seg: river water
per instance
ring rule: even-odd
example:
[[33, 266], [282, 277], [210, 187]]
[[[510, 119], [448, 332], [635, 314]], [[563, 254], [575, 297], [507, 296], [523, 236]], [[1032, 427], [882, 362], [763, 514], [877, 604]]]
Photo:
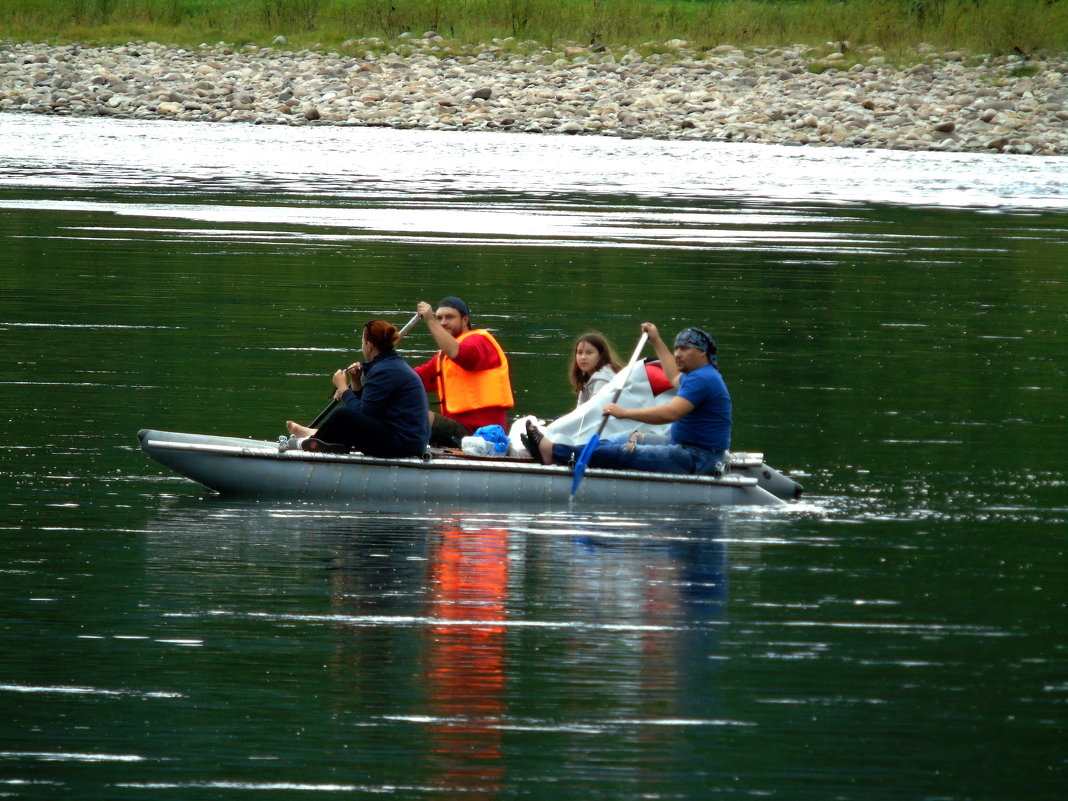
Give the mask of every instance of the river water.
[[[362, 129], [265, 127], [50, 118], [0, 114], [0, 399], [6, 442], [0, 454], [0, 795], [15, 798], [499, 798], [1062, 799], [1066, 786], [1065, 534], [1067, 521], [1068, 159]], [[220, 499], [149, 461], [135, 447], [139, 427], [275, 439], [286, 417], [313, 418], [329, 395], [329, 372], [353, 358], [358, 327], [373, 315], [406, 322], [418, 300], [460, 294], [510, 353], [519, 414], [560, 415], [572, 404], [565, 374], [572, 337], [596, 327], [628, 354], [645, 319], [669, 333], [693, 323], [714, 333], [735, 405], [734, 443], [805, 483], [805, 499], [784, 510], [735, 510], [429, 507], [376, 510]], [[418, 327], [403, 348], [413, 361], [432, 353], [430, 337]]]

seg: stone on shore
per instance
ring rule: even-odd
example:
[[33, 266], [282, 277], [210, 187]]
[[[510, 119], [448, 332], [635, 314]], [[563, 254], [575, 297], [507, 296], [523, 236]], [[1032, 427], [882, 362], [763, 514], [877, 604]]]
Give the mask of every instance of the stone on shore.
[[564, 42], [557, 51], [501, 38], [473, 48], [449, 42], [432, 30], [419, 37], [407, 33], [388, 44], [373, 38], [348, 40], [339, 54], [317, 50], [287, 51], [285, 37], [278, 36], [271, 47], [207, 45], [191, 50], [140, 41], [117, 47], [0, 43], [0, 111], [49, 114], [296, 125], [381, 126], [438, 130], [495, 130], [537, 133], [851, 147], [1068, 155], [1068, 56], [1029, 60], [938, 51], [927, 44], [917, 49], [913, 63], [894, 68], [879, 49], [840, 42], [835, 49], [800, 46], [743, 50], [726, 43], [702, 52], [683, 39], [647, 43], [639, 50], [598, 42], [592, 45]]

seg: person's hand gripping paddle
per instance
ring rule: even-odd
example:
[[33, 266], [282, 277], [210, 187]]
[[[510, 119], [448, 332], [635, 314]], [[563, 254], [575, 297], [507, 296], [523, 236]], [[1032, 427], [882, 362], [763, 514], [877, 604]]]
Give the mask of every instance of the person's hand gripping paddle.
[[[329, 404], [315, 419], [308, 428], [317, 429], [322, 421], [326, 418], [339, 402], [333, 395]], [[403, 327], [399, 332], [398, 339], [402, 337], [408, 333], [420, 319], [420, 315], [416, 313]]]

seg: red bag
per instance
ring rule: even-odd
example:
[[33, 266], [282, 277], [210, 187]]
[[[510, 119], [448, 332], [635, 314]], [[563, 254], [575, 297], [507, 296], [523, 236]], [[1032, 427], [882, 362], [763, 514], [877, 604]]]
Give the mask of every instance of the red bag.
[[659, 361], [645, 362], [645, 367], [648, 379], [654, 396], [655, 396], [675, 387], [667, 377]]

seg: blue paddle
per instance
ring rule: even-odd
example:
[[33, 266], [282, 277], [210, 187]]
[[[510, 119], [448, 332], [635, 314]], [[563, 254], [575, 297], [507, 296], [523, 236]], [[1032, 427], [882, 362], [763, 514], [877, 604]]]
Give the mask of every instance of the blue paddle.
[[[309, 427], [315, 429], [317, 429], [323, 420], [335, 407], [340, 402], [332, 398], [331, 402], [315, 419]], [[420, 318], [418, 313], [411, 318], [400, 331], [398, 337], [402, 337], [407, 334]]]
[[[573, 499], [580, 485], [589, 461], [609, 418], [606, 414], [595, 434], [590, 439], [584, 447], [574, 466], [573, 480], [571, 490], [571, 498]], [[644, 331], [629, 361], [625, 367], [620, 384], [611, 402], [617, 403], [629, 379], [630, 373], [634, 365], [637, 361], [648, 339], [648, 334]]]

